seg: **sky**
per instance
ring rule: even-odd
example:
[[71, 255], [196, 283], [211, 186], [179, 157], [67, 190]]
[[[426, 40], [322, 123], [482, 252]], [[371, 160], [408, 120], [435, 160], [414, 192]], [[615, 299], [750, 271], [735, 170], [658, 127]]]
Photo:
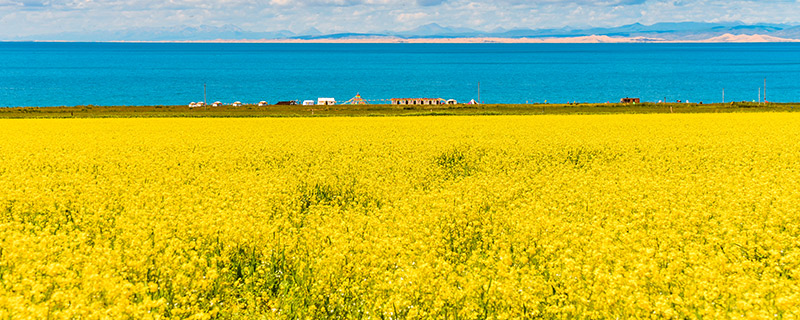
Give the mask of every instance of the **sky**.
[[357, 32], [405, 31], [430, 23], [451, 27], [463, 27], [486, 31], [517, 28], [610, 27], [634, 23], [651, 24], [659, 22], [712, 22], [777, 23], [800, 24], [800, 0], [770, 0], [766, 1], [744, 0], [603, 0], [599, 1], [579, 0], [340, 0], [0, 0], [0, 39], [64, 32], [86, 32], [143, 28], [164, 28], [207, 25], [212, 26], [234, 25], [248, 31], [260, 32], [286, 30], [301, 33], [313, 27], [324, 33]]

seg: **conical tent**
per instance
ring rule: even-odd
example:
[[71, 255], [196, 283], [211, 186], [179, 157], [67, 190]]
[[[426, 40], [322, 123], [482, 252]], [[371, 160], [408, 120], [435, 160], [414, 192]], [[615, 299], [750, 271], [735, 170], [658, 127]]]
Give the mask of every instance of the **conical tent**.
[[359, 105], [366, 105], [367, 103], [367, 101], [363, 99], [360, 95], [360, 93], [357, 93], [356, 96], [345, 102], [344, 103], [344, 104]]

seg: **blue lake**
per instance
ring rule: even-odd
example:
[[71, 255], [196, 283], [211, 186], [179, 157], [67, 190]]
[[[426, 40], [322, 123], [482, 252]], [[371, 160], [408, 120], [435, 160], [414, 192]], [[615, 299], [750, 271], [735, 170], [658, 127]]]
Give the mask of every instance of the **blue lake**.
[[623, 97], [640, 97], [642, 101], [679, 100], [708, 103], [721, 101], [724, 88], [726, 101], [749, 101], [758, 99], [766, 77], [768, 101], [783, 102], [800, 101], [800, 44], [785, 43], [735, 44], [248, 44], [140, 43], [44, 43], [0, 42], [0, 106], [123, 105], [180, 105], [204, 99], [204, 83], [208, 101], [245, 102], [315, 99], [319, 97], [333, 97], [340, 101], [349, 99], [358, 92], [367, 100], [419, 97], [450, 98], [464, 101], [481, 98], [485, 103], [568, 102], [614, 102]]

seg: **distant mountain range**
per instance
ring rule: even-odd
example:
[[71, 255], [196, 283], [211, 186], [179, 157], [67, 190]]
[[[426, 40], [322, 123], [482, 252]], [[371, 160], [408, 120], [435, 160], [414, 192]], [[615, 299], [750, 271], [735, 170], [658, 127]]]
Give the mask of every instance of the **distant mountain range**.
[[717, 23], [680, 22], [678, 23], [659, 23], [651, 25], [644, 25], [638, 23], [608, 28], [578, 28], [540, 29], [521, 28], [508, 30], [501, 28], [487, 32], [466, 28], [458, 28], [446, 27], [433, 23], [421, 26], [411, 30], [398, 32], [388, 31], [369, 33], [343, 33], [325, 34], [314, 28], [299, 33], [283, 30], [262, 32], [244, 30], [234, 25], [212, 26], [205, 25], [196, 27], [184, 26], [168, 28], [137, 28], [113, 31], [77, 32], [69, 32], [23, 37], [9, 40], [29, 41], [34, 40], [75, 41], [198, 41], [221, 40], [330, 40], [375, 38], [422, 39], [474, 38], [507, 38], [511, 39], [528, 38], [535, 39], [598, 36], [640, 38], [647, 39], [661, 39], [671, 41], [685, 41], [700, 40], [731, 35], [761, 35], [789, 39], [800, 39], [800, 26], [781, 24], [746, 24], [739, 22]]

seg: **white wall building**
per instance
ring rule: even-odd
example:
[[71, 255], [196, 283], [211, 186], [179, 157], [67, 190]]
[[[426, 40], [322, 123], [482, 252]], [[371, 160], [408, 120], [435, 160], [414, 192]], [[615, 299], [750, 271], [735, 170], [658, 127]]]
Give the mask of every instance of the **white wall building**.
[[333, 98], [318, 98], [317, 103], [317, 105], [334, 105], [336, 104], [336, 100]]
[[391, 105], [432, 105], [445, 104], [446, 100], [439, 98], [391, 98]]

